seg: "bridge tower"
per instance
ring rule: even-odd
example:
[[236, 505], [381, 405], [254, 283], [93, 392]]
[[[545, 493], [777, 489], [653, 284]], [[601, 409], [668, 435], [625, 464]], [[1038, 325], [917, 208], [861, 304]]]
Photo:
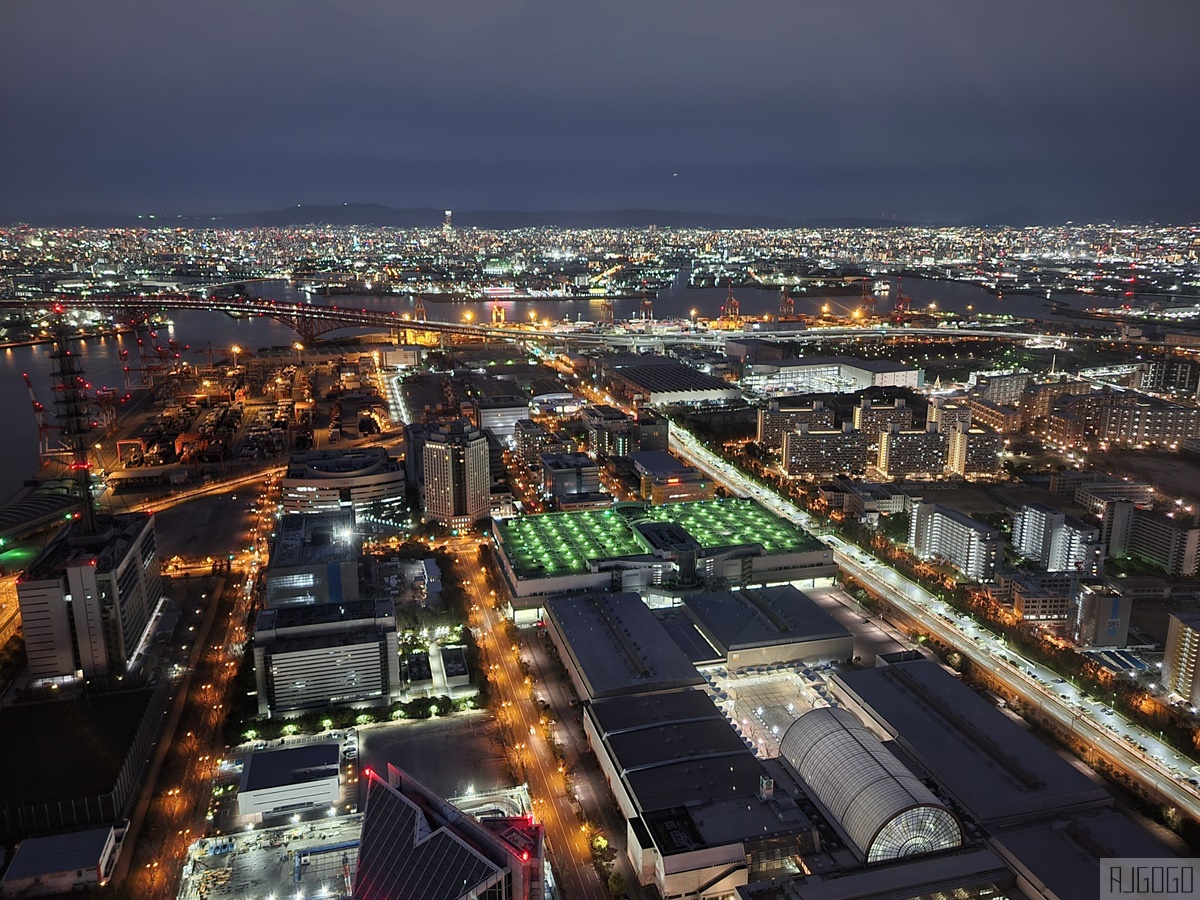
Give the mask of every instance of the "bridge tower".
[[614, 324], [614, 304], [610, 298], [605, 297], [602, 302], [602, 306], [600, 324], [611, 326]]

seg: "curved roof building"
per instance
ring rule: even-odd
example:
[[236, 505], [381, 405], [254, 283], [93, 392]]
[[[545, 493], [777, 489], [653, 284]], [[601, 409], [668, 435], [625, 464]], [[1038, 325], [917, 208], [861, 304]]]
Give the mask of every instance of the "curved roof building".
[[818, 800], [837, 820], [867, 862], [874, 863], [955, 848], [961, 844], [962, 836], [958, 820], [909, 770], [905, 768], [853, 714], [841, 708], [817, 708], [804, 715], [789, 728], [781, 742], [780, 751], [815, 793]]

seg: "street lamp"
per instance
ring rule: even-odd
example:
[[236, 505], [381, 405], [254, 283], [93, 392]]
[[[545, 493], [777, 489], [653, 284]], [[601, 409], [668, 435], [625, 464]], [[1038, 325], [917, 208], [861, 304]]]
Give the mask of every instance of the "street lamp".
[[297, 363], [301, 363], [301, 352], [305, 349], [303, 344], [299, 342], [296, 342], [292, 345], [296, 352]]
[[242, 352], [242, 348], [239, 345], [235, 344], [231, 347], [231, 351], [233, 355], [234, 368], [236, 369], [238, 365], [237, 359], [238, 355]]

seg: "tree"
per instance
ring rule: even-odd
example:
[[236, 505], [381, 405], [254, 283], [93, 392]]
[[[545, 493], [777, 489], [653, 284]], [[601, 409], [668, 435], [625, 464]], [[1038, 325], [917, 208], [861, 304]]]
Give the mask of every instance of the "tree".
[[615, 898], [620, 898], [625, 896], [626, 892], [626, 885], [623, 877], [621, 873], [614, 870], [609, 875], [607, 883], [609, 893]]

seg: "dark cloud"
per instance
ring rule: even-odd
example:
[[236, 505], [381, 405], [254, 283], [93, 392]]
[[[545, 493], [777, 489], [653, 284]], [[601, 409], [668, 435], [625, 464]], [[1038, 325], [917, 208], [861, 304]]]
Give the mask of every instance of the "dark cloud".
[[1021, 204], [1076, 215], [1127, 204], [1200, 203], [1190, 157], [1200, 128], [1193, 111], [1200, 67], [1191, 45], [1200, 22], [1198, 4], [1117, 0], [994, 3], [972, 0], [848, 0], [844, 2], [669, 0], [510, 0], [441, 0], [423, 5], [381, 0], [214, 0], [205, 4], [8, 0], [0, 11], [0, 102], [8, 135], [0, 144], [1, 214], [73, 210], [233, 211], [309, 202], [371, 201], [403, 206], [600, 208], [628, 205], [782, 214], [963, 218]]

